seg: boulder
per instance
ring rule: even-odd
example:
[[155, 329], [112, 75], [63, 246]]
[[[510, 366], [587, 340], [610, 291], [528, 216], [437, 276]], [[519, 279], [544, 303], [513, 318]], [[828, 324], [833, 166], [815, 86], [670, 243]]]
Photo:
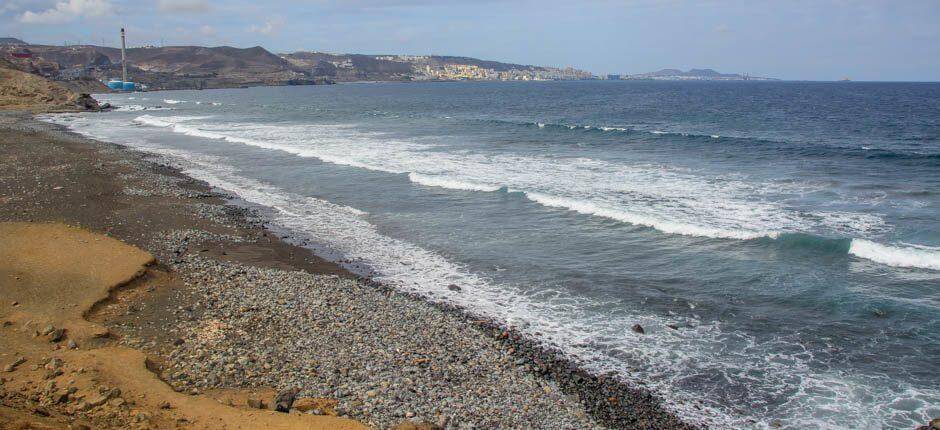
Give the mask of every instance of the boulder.
[[632, 331], [639, 334], [645, 334], [645, 331], [643, 327], [639, 324], [634, 324], [632, 327]]
[[295, 400], [296, 396], [300, 390], [296, 388], [289, 388], [279, 392], [275, 398], [274, 403], [276, 411], [281, 412], [289, 412]]
[[94, 99], [90, 94], [86, 93], [81, 93], [76, 99], [74, 103], [79, 108], [85, 110], [90, 110], [95, 111], [102, 110], [97, 100]]

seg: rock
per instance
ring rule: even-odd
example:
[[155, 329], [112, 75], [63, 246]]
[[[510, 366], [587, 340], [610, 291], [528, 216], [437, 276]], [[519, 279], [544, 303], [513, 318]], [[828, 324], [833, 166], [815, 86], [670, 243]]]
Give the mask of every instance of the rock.
[[45, 327], [40, 333], [40, 334], [44, 336], [47, 335], [55, 330], [54, 326], [50, 324], [46, 326]]
[[645, 331], [643, 327], [639, 324], [634, 324], [632, 327], [632, 331], [639, 334], [645, 334]]
[[339, 402], [337, 400], [325, 398], [301, 398], [294, 400], [293, 409], [302, 412], [309, 412], [318, 415], [330, 415], [334, 416], [338, 415], [336, 411]]
[[64, 403], [68, 402], [70, 394], [68, 391], [57, 392], [53, 397], [53, 401], [56, 403]]
[[78, 347], [77, 343], [73, 340], [70, 339], [68, 342], [68, 348], [71, 349], [77, 349]]
[[462, 291], [461, 287], [455, 284], [451, 284], [447, 286], [448, 290], [458, 292]]
[[97, 407], [105, 404], [109, 399], [109, 397], [104, 395], [98, 395], [92, 399], [87, 401], [86, 402], [89, 407]]
[[262, 400], [255, 398], [248, 398], [247, 400], [247, 404], [250, 408], [257, 409], [265, 409], [267, 408], [265, 404]]
[[289, 412], [293, 404], [296, 397], [300, 390], [296, 388], [289, 388], [279, 392], [275, 398], [274, 402], [275, 404], [275, 410], [279, 412]]
[[184, 340], [180, 338], [177, 338], [173, 343], [174, 346], [179, 346], [184, 344]]
[[680, 327], [676, 324], [669, 323], [671, 324], [667, 324], [667, 327], [674, 330], [678, 330], [679, 328]]
[[88, 110], [100, 110], [101, 108], [97, 100], [94, 99], [90, 94], [86, 93], [81, 93], [75, 101], [75, 106], [81, 109]]
[[13, 372], [17, 367], [27, 361], [25, 357], [19, 357], [11, 363], [4, 367], [4, 372]]
[[60, 359], [56, 357], [52, 358], [52, 360], [51, 358], [47, 364], [46, 362], [45, 369], [50, 370], [54, 370], [59, 369], [63, 366], [64, 362]]
[[163, 401], [158, 405], [159, 409], [162, 409], [167, 410], [172, 408], [172, 406], [169, 402], [165, 401]]
[[60, 328], [53, 331], [49, 334], [49, 338], [50, 342], [54, 342], [53, 343], [61, 341], [64, 337], [65, 333], [65, 329], [61, 328]]
[[409, 420], [401, 423], [393, 428], [393, 430], [439, 430], [443, 428], [439, 426], [428, 422], [417, 422]]

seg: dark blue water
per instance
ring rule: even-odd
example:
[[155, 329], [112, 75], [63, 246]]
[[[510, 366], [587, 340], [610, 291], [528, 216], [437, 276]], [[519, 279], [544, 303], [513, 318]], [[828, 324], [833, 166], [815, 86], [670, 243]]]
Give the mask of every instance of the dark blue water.
[[[510, 322], [599, 371], [614, 371], [659, 393], [682, 415], [721, 427], [767, 427], [776, 421], [787, 428], [910, 428], [940, 414], [940, 138], [940, 84], [848, 83], [551, 82], [508, 83], [375, 84], [168, 92], [105, 96], [124, 110], [105, 114], [55, 117], [81, 132], [174, 157], [188, 172], [265, 209], [277, 224], [308, 236], [389, 283]], [[636, 322], [647, 328], [644, 336], [629, 330]], [[461, 293], [446, 289], [452, 282], [463, 286]]]

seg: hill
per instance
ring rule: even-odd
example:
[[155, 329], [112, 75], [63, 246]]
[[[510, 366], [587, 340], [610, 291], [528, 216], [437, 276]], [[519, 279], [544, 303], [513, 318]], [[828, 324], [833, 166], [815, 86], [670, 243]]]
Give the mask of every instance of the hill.
[[642, 79], [665, 80], [777, 80], [772, 78], [757, 77], [746, 75], [721, 73], [709, 68], [703, 69], [691, 69], [688, 71], [682, 71], [678, 69], [667, 68], [653, 72], [631, 75], [626, 75], [624, 79]]
[[0, 109], [7, 110], [25, 110], [46, 112], [51, 111], [68, 111], [98, 109], [98, 103], [86, 94], [80, 94], [56, 83], [39, 76], [14, 69], [9, 61], [0, 59]]
[[19, 39], [10, 37], [0, 37], [0, 45], [23, 45], [27, 43]]
[[[323, 79], [315, 81], [308, 72], [299, 69], [285, 59], [273, 54], [261, 47], [241, 48], [227, 47], [172, 46], [131, 48], [126, 51], [129, 79], [146, 85], [152, 89], [189, 89], [325, 83]], [[120, 50], [116, 48], [88, 45], [60, 46], [27, 44], [19, 46], [0, 46], [5, 58], [11, 58], [15, 52], [28, 55], [28, 58], [12, 58], [19, 68], [57, 80], [70, 81], [83, 78], [88, 79], [104, 80], [121, 77]]]
[[434, 80], [539, 80], [562, 79], [589, 79], [593, 77], [590, 73], [571, 68], [562, 69], [550, 67], [516, 64], [458, 56], [434, 56], [339, 54], [303, 51], [280, 55], [286, 60], [299, 69], [304, 70], [315, 76], [325, 76], [340, 81], [389, 81]]
[[[457, 56], [428, 56], [337, 54], [318, 52], [298, 52], [276, 55], [259, 46], [249, 48], [184, 46], [157, 47], [150, 46], [127, 49], [128, 79], [145, 85], [150, 89], [190, 89], [331, 83], [337, 81], [486, 80], [522, 80], [587, 79], [594, 78], [590, 73], [570, 68], [556, 68], [508, 63]], [[55, 46], [12, 43], [0, 45], [0, 54], [13, 62], [18, 69], [82, 88], [92, 88], [95, 81], [121, 77], [120, 49], [90, 45]]]

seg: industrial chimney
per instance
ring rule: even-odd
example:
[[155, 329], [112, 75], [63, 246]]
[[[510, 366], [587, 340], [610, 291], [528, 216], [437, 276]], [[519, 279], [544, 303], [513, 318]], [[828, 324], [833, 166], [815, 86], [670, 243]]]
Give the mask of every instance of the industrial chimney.
[[121, 28], [120, 32], [121, 38], [121, 46], [122, 80], [123, 82], [127, 82], [127, 73], [125, 52], [126, 48], [125, 35], [125, 29]]

